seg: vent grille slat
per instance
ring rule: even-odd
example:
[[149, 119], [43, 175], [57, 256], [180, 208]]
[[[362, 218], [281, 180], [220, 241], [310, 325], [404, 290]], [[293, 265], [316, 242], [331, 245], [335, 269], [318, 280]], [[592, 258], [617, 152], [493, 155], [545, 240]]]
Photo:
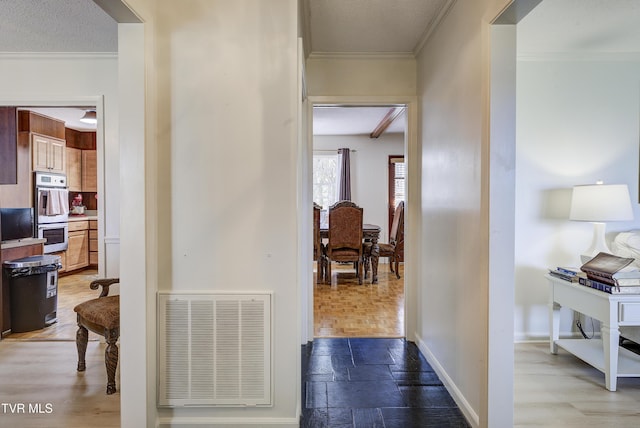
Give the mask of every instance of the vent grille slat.
[[180, 406], [193, 405], [206, 406], [271, 405], [271, 294], [251, 295], [158, 293], [159, 336], [158, 340], [159, 352], [159, 406]]

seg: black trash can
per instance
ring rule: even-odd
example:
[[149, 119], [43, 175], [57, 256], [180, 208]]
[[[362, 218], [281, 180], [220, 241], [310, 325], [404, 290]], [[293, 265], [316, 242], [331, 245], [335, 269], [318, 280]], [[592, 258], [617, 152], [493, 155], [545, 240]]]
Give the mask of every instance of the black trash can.
[[25, 332], [41, 329], [57, 321], [58, 270], [61, 268], [60, 257], [49, 255], [39, 255], [3, 262], [3, 270], [4, 280], [8, 281], [10, 293], [11, 331], [16, 333]]

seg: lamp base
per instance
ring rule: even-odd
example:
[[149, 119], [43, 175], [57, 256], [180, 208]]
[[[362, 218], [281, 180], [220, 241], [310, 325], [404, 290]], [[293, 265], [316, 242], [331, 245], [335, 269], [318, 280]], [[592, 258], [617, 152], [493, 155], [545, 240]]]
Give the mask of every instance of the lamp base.
[[611, 254], [611, 250], [607, 246], [605, 238], [605, 230], [606, 226], [605, 223], [599, 222], [593, 222], [593, 236], [591, 246], [580, 256], [583, 264], [587, 262], [597, 255], [598, 253], [603, 252]]

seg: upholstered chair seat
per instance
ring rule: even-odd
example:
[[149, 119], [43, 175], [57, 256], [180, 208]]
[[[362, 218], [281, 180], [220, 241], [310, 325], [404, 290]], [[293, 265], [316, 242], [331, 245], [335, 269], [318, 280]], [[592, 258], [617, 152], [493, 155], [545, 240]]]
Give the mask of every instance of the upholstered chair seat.
[[119, 328], [119, 296], [109, 296], [93, 299], [82, 303], [73, 308], [76, 313], [86, 321], [99, 325], [107, 329]]

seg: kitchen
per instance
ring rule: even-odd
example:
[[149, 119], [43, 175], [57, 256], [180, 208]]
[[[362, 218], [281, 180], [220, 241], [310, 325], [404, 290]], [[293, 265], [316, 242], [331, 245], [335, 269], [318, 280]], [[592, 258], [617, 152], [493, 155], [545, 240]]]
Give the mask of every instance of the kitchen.
[[[0, 137], [0, 192], [0, 208], [29, 208], [33, 209], [32, 222], [32, 237], [9, 240], [2, 237], [2, 261], [31, 255], [44, 254], [59, 256], [62, 268], [57, 272], [61, 277], [96, 272], [99, 264], [96, 129], [95, 108], [58, 108], [0, 107], [2, 130]], [[10, 295], [6, 282], [2, 280], [0, 298], [0, 329], [3, 337], [11, 332]], [[92, 115], [92, 123], [86, 124], [79, 121], [85, 115]]]

